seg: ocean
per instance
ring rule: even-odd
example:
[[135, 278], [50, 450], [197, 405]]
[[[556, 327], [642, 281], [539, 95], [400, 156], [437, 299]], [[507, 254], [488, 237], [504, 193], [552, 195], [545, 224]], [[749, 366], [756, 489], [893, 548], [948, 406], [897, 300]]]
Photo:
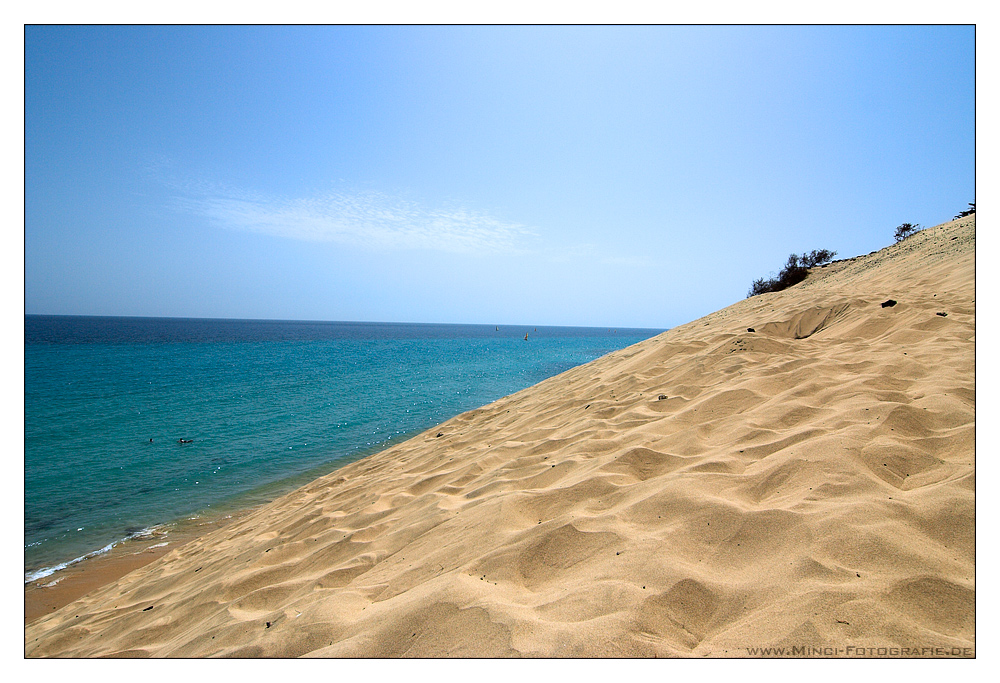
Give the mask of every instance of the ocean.
[[658, 334], [663, 330], [554, 327], [527, 325], [474, 325], [46, 316], [26, 315], [25, 320], [25, 582], [35, 580], [86, 557], [105, 552], [126, 538], [143, 536], [181, 520], [213, 515], [262, 503], [352, 461], [406, 439], [460, 413], [488, 403], [571, 368]]

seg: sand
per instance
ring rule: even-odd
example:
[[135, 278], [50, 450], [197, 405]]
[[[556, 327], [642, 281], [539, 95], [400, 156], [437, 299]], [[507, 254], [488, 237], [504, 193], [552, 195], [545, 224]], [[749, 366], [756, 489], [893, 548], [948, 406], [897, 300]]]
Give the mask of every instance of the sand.
[[24, 584], [24, 623], [29, 623], [64, 606], [95, 589], [110, 583], [135, 570], [152, 562], [197, 537], [231, 523], [245, 515], [254, 512], [254, 507], [240, 510], [226, 510], [217, 515], [192, 518], [158, 529], [150, 535], [125, 540], [114, 546], [110, 551], [71, 565], [50, 575]]
[[786, 291], [754, 297], [449, 420], [421, 435], [338, 470], [186, 545], [25, 626], [27, 657], [470, 657], [767, 657], [755, 648], [786, 648], [785, 656], [973, 656], [975, 652], [975, 215], [918, 233], [879, 252], [813, 269], [806, 281]]

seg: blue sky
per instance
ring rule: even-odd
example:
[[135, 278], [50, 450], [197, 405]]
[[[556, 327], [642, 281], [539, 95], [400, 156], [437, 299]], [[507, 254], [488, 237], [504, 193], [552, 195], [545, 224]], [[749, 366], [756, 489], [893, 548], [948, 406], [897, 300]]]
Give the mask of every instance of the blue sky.
[[939, 224], [975, 201], [974, 34], [972, 27], [28, 27], [25, 32], [25, 312], [57, 314], [672, 327], [743, 299], [752, 280], [778, 270], [790, 253], [828, 247], [846, 258], [887, 246], [898, 223]]

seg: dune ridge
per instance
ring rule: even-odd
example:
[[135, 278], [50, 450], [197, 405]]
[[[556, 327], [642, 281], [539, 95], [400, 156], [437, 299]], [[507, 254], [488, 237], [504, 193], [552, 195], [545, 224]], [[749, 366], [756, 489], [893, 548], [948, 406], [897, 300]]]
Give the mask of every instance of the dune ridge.
[[508, 657], [745, 657], [758, 647], [825, 648], [826, 656], [851, 656], [845, 648], [921, 648], [917, 656], [975, 656], [975, 218], [974, 214], [918, 233], [880, 251], [814, 269], [799, 286], [745, 300], [452, 419], [425, 433], [333, 472], [25, 627], [26, 657]]

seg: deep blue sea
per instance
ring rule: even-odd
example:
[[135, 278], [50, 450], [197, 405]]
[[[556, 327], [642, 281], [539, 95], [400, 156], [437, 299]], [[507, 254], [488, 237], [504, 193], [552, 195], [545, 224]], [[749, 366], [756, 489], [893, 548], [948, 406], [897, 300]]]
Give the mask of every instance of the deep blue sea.
[[25, 581], [38, 578], [59, 567], [158, 525], [262, 502], [351, 461], [405, 439], [466, 410], [473, 409], [583, 363], [655, 335], [662, 330], [515, 326], [137, 318], [25, 316]]

